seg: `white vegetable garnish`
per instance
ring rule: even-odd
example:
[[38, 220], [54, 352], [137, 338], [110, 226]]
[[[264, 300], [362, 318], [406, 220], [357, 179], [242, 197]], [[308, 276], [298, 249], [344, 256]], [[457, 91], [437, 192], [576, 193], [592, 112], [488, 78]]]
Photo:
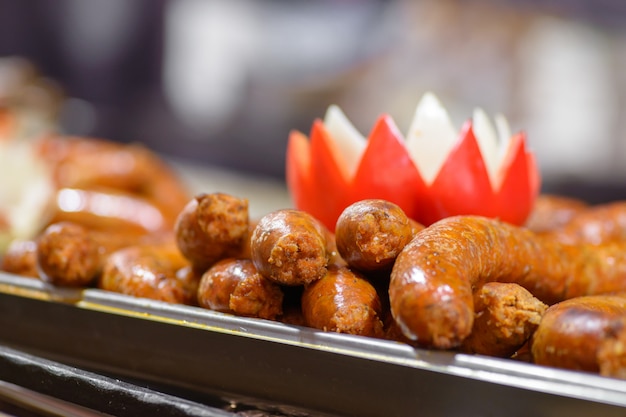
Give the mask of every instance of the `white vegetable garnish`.
[[448, 155], [458, 139], [459, 132], [453, 127], [448, 113], [434, 94], [428, 92], [423, 96], [418, 105], [406, 137], [406, 146], [409, 154], [418, 168], [426, 184], [432, 184]]
[[331, 105], [327, 110], [323, 123], [331, 137], [333, 138], [344, 161], [346, 170], [350, 178], [354, 176], [367, 143], [365, 138], [354, 126], [348, 119], [341, 109], [336, 105]]
[[0, 213], [8, 222], [8, 228], [0, 230], [0, 253], [5, 250], [7, 245], [14, 239], [30, 239], [38, 232], [48, 219], [49, 211], [54, 192], [54, 188], [50, 171], [45, 163], [37, 157], [31, 142], [27, 140], [2, 140], [0, 144]]
[[[409, 154], [427, 185], [432, 184], [449, 154], [460, 138], [460, 131], [454, 127], [447, 111], [436, 96], [428, 91], [422, 97], [416, 109], [406, 137], [405, 144]], [[501, 167], [511, 139], [511, 130], [505, 117], [500, 114], [495, 116], [495, 127], [483, 109], [477, 108], [473, 112], [472, 128], [485, 164], [488, 176], [494, 190], [498, 190], [502, 181]], [[347, 173], [351, 177], [355, 174], [368, 140], [355, 128], [338, 106], [332, 104], [328, 109], [324, 119], [324, 124], [343, 159]]]

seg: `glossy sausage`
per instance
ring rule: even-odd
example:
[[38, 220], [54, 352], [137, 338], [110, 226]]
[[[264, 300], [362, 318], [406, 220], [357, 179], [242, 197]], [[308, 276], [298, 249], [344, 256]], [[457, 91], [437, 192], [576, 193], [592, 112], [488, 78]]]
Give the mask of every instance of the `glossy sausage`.
[[241, 259], [229, 258], [217, 262], [202, 275], [198, 291], [198, 304], [202, 307], [213, 310], [249, 317], [255, 317], [274, 320], [282, 315], [283, 293], [279, 285], [268, 280], [259, 273], [250, 259]]
[[191, 197], [184, 183], [167, 163], [155, 153], [139, 144], [125, 144], [94, 138], [59, 136], [51, 136], [43, 139], [39, 145], [39, 150], [42, 156], [52, 166], [54, 175], [59, 188], [66, 188], [119, 190], [143, 197], [152, 202], [165, 214], [167, 218], [173, 220], [182, 209]]
[[48, 226], [38, 238], [36, 248], [36, 265], [38, 274], [42, 280], [61, 286], [87, 286], [93, 284], [100, 274], [105, 258], [114, 251], [124, 247], [140, 244], [152, 244], [173, 241], [171, 234], [166, 233], [139, 236], [131, 232], [93, 230], [72, 222], [59, 222]]
[[103, 251], [102, 247], [96, 240], [92, 238], [88, 230], [77, 224], [66, 222], [49, 225], [38, 239], [36, 254], [38, 271], [42, 280], [57, 285], [79, 287], [93, 284], [101, 271]]
[[383, 337], [382, 311], [381, 304], [375, 288], [360, 274], [345, 267], [330, 265], [324, 277], [306, 286], [302, 295], [302, 309], [306, 324], [311, 327], [326, 331], [374, 337]]
[[107, 257], [98, 284], [99, 288], [128, 295], [181, 304], [196, 304], [196, 298], [195, 287], [189, 283], [184, 275], [182, 280], [178, 273], [189, 266], [188, 261], [182, 256], [174, 243], [164, 244], [129, 246], [114, 252]]
[[589, 208], [588, 203], [576, 198], [558, 195], [548, 194], [540, 194], [537, 198], [525, 226], [535, 232], [540, 233], [553, 231], [563, 227], [577, 215]]
[[245, 250], [249, 237], [249, 221], [248, 200], [222, 193], [213, 193], [211, 194], [200, 194], [188, 202], [179, 215], [174, 228], [178, 247], [181, 252], [191, 263], [196, 272], [201, 275], [211, 266], [218, 261], [225, 258], [238, 256]]
[[538, 326], [548, 306], [536, 298], [528, 291], [517, 284], [507, 283], [489, 282], [474, 293], [475, 317], [471, 333], [463, 342], [460, 348], [463, 352], [500, 357], [510, 357], [525, 345]]
[[576, 244], [581, 243], [600, 244], [617, 241], [626, 241], [626, 201], [617, 201], [593, 206], [577, 214], [565, 225], [561, 228], [551, 231], [550, 236], [564, 243]]
[[37, 268], [37, 244], [35, 240], [13, 240], [2, 257], [0, 268], [2, 271], [26, 277], [37, 278], [39, 277], [39, 272]]
[[592, 372], [599, 372], [598, 351], [603, 341], [611, 337], [612, 327], [615, 321], [626, 316], [626, 294], [619, 295], [603, 295], [579, 297], [563, 301], [552, 306], [547, 310], [538, 328], [532, 337], [531, 352], [534, 363], [541, 365]]
[[413, 225], [400, 207], [393, 203], [378, 199], [369, 199], [356, 202], [349, 206], [342, 212], [337, 221], [335, 232], [336, 245], [339, 253], [349, 266], [355, 269], [366, 272], [386, 270], [391, 268], [397, 256], [404, 247], [413, 237]]
[[393, 316], [407, 337], [420, 340], [429, 346], [446, 349], [458, 346], [471, 333], [474, 317], [473, 291], [488, 282], [496, 281], [518, 283], [547, 305], [577, 296], [626, 290], [626, 254], [623, 245], [565, 245], [551, 239], [542, 238], [529, 230], [498, 221], [477, 216], [457, 216], [442, 220], [421, 231], [399, 255], [392, 270], [389, 293]]
[[157, 205], [142, 197], [118, 190], [101, 190], [70, 188], [62, 188], [57, 191], [52, 209], [53, 213], [49, 223], [70, 222], [82, 225], [87, 228], [105, 231], [114, 231], [139, 234], [157, 233], [172, 230], [174, 225], [174, 219], [170, 217]]
[[283, 285], [304, 285], [320, 279], [326, 272], [331, 255], [331, 245], [327, 229], [317, 220], [306, 212], [292, 209], [281, 209], [263, 216], [254, 230], [251, 240], [251, 258], [258, 271], [270, 280]]

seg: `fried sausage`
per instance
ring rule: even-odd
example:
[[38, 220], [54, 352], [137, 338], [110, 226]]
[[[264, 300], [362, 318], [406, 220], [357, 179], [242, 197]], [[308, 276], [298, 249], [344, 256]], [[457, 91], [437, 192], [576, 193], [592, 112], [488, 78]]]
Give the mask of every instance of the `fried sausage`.
[[622, 379], [626, 379], [626, 315], [611, 321], [607, 328], [606, 338], [601, 341], [596, 355], [600, 374], [607, 377], [612, 377]]
[[200, 194], [188, 202], [179, 215], [175, 225], [176, 242], [180, 251], [191, 263], [196, 272], [201, 275], [216, 262], [225, 258], [238, 256], [245, 250], [249, 237], [249, 221], [248, 200], [221, 193], [214, 193], [210, 194]]
[[383, 337], [382, 309], [378, 295], [374, 287], [360, 274], [345, 267], [330, 265], [326, 274], [320, 279], [304, 287], [302, 298], [302, 309], [306, 324], [311, 327], [326, 331], [374, 337]]
[[39, 273], [37, 267], [37, 242], [34, 240], [13, 240], [3, 255], [0, 270], [10, 273], [26, 277], [35, 278], [39, 278]]
[[52, 166], [57, 185], [62, 188], [97, 189], [111, 189], [123, 191], [143, 197], [152, 202], [171, 220], [175, 218], [192, 196], [183, 182], [166, 162], [156, 154], [140, 144], [123, 144], [95, 138], [51, 136], [43, 139], [39, 145], [41, 155]]
[[464, 352], [501, 357], [510, 357], [524, 345], [535, 331], [548, 306], [536, 298], [528, 291], [519, 285], [511, 283], [490, 282], [481, 287], [474, 295], [475, 317], [471, 334], [463, 341], [460, 350]]
[[102, 289], [129, 295], [180, 304], [195, 304], [196, 294], [187, 281], [180, 278], [178, 272], [189, 265], [188, 261], [184, 258], [174, 243], [165, 244], [143, 245], [131, 246], [115, 251], [106, 258], [101, 276], [98, 282], [98, 287]]
[[280, 209], [263, 216], [254, 230], [251, 240], [251, 258], [259, 272], [272, 281], [285, 285], [301, 285], [310, 283], [321, 278], [326, 272], [330, 257], [330, 244], [328, 231], [317, 219], [305, 212], [293, 209]]
[[56, 285], [67, 286], [87, 286], [93, 284], [101, 272], [105, 258], [114, 251], [124, 247], [139, 244], [153, 244], [173, 241], [172, 233], [155, 234], [138, 236], [131, 232], [92, 230], [81, 225], [70, 222], [59, 222], [48, 226], [38, 238], [36, 248], [36, 268], [41, 279]]
[[599, 372], [598, 350], [604, 340], [611, 337], [612, 327], [615, 320], [626, 317], [626, 293], [617, 295], [602, 295], [578, 297], [563, 301], [549, 307], [531, 340], [531, 351], [533, 362], [537, 364], [575, 370], [594, 372]]
[[626, 257], [623, 245], [566, 245], [551, 239], [542, 238], [529, 230], [492, 219], [475, 216], [455, 216], [440, 221], [425, 229], [405, 247], [396, 260], [392, 270], [389, 293], [392, 313], [407, 337], [420, 340], [427, 345], [444, 349], [456, 347], [470, 334], [474, 320], [473, 290], [493, 281], [518, 283], [544, 303], [551, 304], [573, 297], [626, 290]]
[[390, 269], [399, 253], [412, 238], [413, 234], [413, 226], [402, 209], [394, 203], [378, 199], [368, 199], [359, 201], [349, 206], [342, 212], [337, 221], [335, 232], [336, 245], [340, 255], [350, 267], [365, 272], [378, 271]]
[[546, 194], [542, 194], [537, 197], [532, 210], [524, 226], [535, 232], [540, 233], [553, 231], [562, 228], [578, 214], [588, 209], [589, 205], [584, 201], [576, 198], [558, 195]]
[[279, 285], [268, 280], [259, 273], [250, 259], [241, 259], [229, 258], [219, 261], [207, 270], [202, 276], [198, 290], [198, 304], [202, 307], [213, 310], [249, 317], [255, 317], [273, 320], [282, 315], [283, 293]]
[[57, 191], [50, 223], [56, 223], [66, 221], [82, 225], [90, 229], [109, 231], [113, 230], [128, 233], [134, 233], [138, 235], [172, 230], [174, 225], [174, 219], [170, 218], [156, 205], [142, 197], [125, 192], [112, 190], [101, 190], [70, 188], [63, 188]]
[[550, 233], [551, 237], [565, 243], [573, 244], [582, 243], [601, 244], [616, 241], [626, 241], [626, 201], [616, 201], [614, 202], [593, 206], [577, 214], [565, 225], [561, 228], [555, 230]]
[[91, 237], [87, 229], [77, 224], [66, 222], [49, 225], [38, 239], [36, 254], [38, 271], [42, 280], [57, 285], [78, 287], [92, 285], [101, 271], [103, 250], [99, 243]]

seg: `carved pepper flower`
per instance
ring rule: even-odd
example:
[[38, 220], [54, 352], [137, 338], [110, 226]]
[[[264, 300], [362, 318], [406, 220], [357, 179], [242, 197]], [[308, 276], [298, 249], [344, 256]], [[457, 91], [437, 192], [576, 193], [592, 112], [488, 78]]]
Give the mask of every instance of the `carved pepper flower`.
[[308, 212], [322, 221], [330, 230], [334, 230], [337, 218], [349, 204], [367, 198], [382, 198], [398, 204], [409, 217], [426, 225], [448, 216], [463, 214], [473, 214], [499, 218], [504, 221], [519, 225], [523, 224], [529, 215], [540, 188], [540, 176], [533, 153], [527, 149], [525, 132], [512, 135], [505, 118], [501, 116], [495, 118], [495, 128], [483, 110], [476, 108], [472, 119], [466, 122], [459, 133], [455, 130], [445, 109], [433, 94], [427, 92], [420, 102], [405, 138], [399, 131], [392, 118], [385, 114], [378, 119], [367, 138], [360, 134], [337, 106], [330, 106], [324, 119], [314, 121], [309, 137], [298, 131], [292, 131], [288, 141], [286, 161], [286, 179], [295, 207]]

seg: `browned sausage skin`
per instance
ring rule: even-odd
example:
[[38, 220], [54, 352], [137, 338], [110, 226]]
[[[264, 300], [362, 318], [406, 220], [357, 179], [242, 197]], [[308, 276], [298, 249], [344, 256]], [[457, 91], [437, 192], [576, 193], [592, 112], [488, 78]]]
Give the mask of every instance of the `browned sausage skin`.
[[61, 286], [88, 286], [93, 283], [101, 271], [102, 263], [102, 250], [98, 242], [91, 237], [87, 229], [77, 224], [66, 222], [61, 222], [48, 226], [38, 240], [36, 257], [39, 274], [42, 280]]
[[104, 190], [69, 188], [62, 188], [57, 191], [52, 209], [53, 213], [49, 223], [56, 223], [66, 221], [82, 225], [90, 229], [105, 231], [115, 231], [140, 235], [151, 233], [156, 233], [172, 229], [175, 219], [163, 212], [161, 208], [143, 197], [118, 190]]
[[164, 244], [129, 246], [114, 252], [107, 257], [104, 266], [103, 271], [98, 283], [99, 288], [128, 295], [147, 298], [174, 303], [187, 304], [195, 304], [196, 294], [189, 282], [178, 275], [179, 271], [188, 266], [188, 261], [184, 259], [174, 244]]
[[329, 251], [331, 244], [328, 240], [329, 235], [327, 229], [317, 220], [306, 212], [292, 209], [281, 209], [263, 216], [254, 230], [251, 240], [251, 258], [258, 271], [270, 280], [283, 285], [304, 285], [320, 279], [326, 272], [330, 257]]
[[186, 205], [179, 215], [175, 227], [176, 242], [180, 251], [191, 263], [195, 271], [199, 274], [204, 273], [208, 268], [221, 259], [240, 255], [245, 250], [249, 237], [249, 221], [248, 200], [221, 193], [213, 193], [211, 194], [199, 194]]
[[622, 379], [626, 379], [626, 313], [625, 315], [611, 321], [607, 327], [606, 337], [601, 341], [597, 351], [597, 358], [600, 375]]
[[54, 136], [43, 138], [39, 144], [42, 157], [50, 163], [53, 168], [56, 181], [59, 187], [86, 189], [113, 189], [120, 190], [143, 197], [152, 202], [160, 209], [171, 223], [190, 198], [187, 188], [170, 166], [152, 151], [139, 144], [122, 144], [97, 138]]
[[589, 208], [588, 204], [582, 200], [570, 197], [550, 194], [542, 194], [537, 197], [530, 215], [524, 226], [537, 233], [550, 232], [562, 228], [576, 216]]
[[598, 360], [598, 352], [601, 345], [605, 340], [611, 337], [612, 327], [615, 321], [626, 316], [626, 293], [617, 295], [600, 295], [579, 297], [563, 301], [552, 306], [547, 310], [538, 328], [532, 337], [531, 350], [533, 360], [536, 364], [583, 371], [598, 372], [600, 368]]
[[0, 270], [10, 273], [26, 277], [35, 278], [39, 278], [39, 272], [37, 268], [37, 242], [34, 240], [13, 240], [2, 257]]
[[621, 246], [565, 245], [551, 239], [543, 239], [529, 230], [498, 221], [477, 216], [457, 216], [442, 220], [421, 231], [399, 255], [392, 270], [389, 293], [392, 313], [407, 337], [437, 348], [455, 348], [470, 334], [473, 323], [473, 291], [488, 282], [495, 281], [516, 283], [527, 289], [536, 297], [545, 303], [550, 304], [577, 296], [626, 290], [626, 258]]
[[528, 291], [517, 284], [507, 283], [489, 282], [474, 293], [475, 317], [471, 334], [463, 342], [460, 349], [465, 352], [501, 357], [510, 357], [516, 352], [527, 342], [538, 326], [548, 306], [536, 298]]
[[390, 269], [399, 253], [412, 238], [413, 234], [413, 226], [401, 208], [395, 204], [384, 200], [376, 199], [369, 199], [357, 202], [347, 207], [338, 218], [335, 231], [336, 246], [339, 253], [350, 267], [364, 272]]
[[198, 290], [198, 304], [202, 307], [213, 310], [230, 313], [242, 316], [255, 317], [274, 320], [282, 315], [283, 293], [279, 285], [268, 280], [257, 271], [251, 260], [229, 258], [217, 262], [203, 274]]
[[345, 267], [330, 265], [324, 277], [306, 286], [302, 296], [302, 309], [306, 324], [311, 327], [327, 331], [375, 337], [383, 337], [382, 307], [376, 290], [362, 275]]
[[104, 260], [111, 252], [130, 245], [159, 243], [168, 241], [172, 241], [171, 233], [163, 233], [137, 236], [134, 232], [126, 233], [118, 230], [114, 231], [91, 230], [81, 225], [70, 222], [59, 222], [48, 226], [38, 238], [36, 248], [36, 264], [38, 275], [42, 280], [61, 286], [87, 286], [93, 284], [101, 272]]
[[614, 202], [592, 206], [585, 210], [580, 212], [573, 216], [569, 222], [562, 227], [551, 231], [549, 235], [553, 238], [565, 243], [574, 244], [582, 243], [599, 244], [610, 242], [626, 240], [626, 201], [614, 201]]

